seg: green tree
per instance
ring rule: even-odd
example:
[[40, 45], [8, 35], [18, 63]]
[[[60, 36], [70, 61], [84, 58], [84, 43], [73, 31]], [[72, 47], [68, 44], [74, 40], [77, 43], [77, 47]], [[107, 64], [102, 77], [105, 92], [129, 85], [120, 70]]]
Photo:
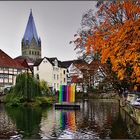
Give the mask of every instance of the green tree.
[[38, 83], [40, 84], [40, 88], [43, 94], [43, 95], [47, 95], [50, 94], [51, 91], [50, 90], [46, 82], [47, 81], [42, 80]]
[[12, 90], [8, 95], [7, 93], [7, 97], [6, 97], [8, 101], [12, 101], [12, 100], [14, 101], [16, 99], [27, 101], [29, 102], [34, 100], [36, 98], [34, 97], [41, 96], [41, 91], [39, 83], [40, 82], [31, 75], [32, 74], [26, 73], [21, 73], [23, 74], [19, 74], [16, 79], [16, 83]]

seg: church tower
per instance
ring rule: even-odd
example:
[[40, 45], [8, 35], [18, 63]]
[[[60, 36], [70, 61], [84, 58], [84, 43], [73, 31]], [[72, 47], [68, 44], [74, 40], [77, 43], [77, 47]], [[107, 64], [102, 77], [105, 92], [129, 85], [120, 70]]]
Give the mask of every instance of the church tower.
[[27, 23], [25, 32], [21, 43], [22, 49], [22, 56], [23, 56], [27, 58], [31, 58], [29, 59], [35, 60], [39, 58], [41, 58], [41, 40], [38, 36], [34, 20], [32, 13], [32, 10], [30, 10], [30, 13], [29, 18]]

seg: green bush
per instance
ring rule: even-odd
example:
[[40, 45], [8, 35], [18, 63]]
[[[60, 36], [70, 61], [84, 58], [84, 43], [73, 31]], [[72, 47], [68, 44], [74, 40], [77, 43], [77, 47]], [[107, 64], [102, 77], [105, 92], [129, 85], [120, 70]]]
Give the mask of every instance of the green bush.
[[36, 97], [36, 102], [35, 100], [36, 104], [36, 105], [43, 106], [48, 106], [52, 105], [55, 101], [55, 99], [51, 97]]
[[39, 82], [39, 84], [42, 94], [46, 96], [46, 95], [50, 95], [51, 93], [51, 92], [48, 85], [47, 85], [46, 81], [42, 80]]
[[[55, 102], [55, 97], [51, 96], [49, 88], [46, 82], [44, 81], [40, 81], [36, 79], [31, 75], [27, 73], [21, 73], [23, 74], [19, 74], [16, 79], [16, 84], [9, 92], [8, 91], [6, 95], [5, 102], [9, 105], [13, 106], [26, 105], [40, 105], [38, 106], [48, 105], [46, 106], [53, 104], [54, 100]], [[43, 93], [45, 94], [42, 94]]]

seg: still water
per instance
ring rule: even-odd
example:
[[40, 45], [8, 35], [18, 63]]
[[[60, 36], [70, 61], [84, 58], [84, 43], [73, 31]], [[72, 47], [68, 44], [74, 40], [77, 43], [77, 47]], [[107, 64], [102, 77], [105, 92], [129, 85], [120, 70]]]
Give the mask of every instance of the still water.
[[34, 109], [25, 107], [19, 108], [9, 108], [3, 106], [5, 105], [0, 104], [0, 139], [38, 139], [95, 139], [119, 139], [140, 138], [140, 125], [136, 125], [133, 121], [124, 111], [120, 109], [117, 101], [113, 100], [91, 100], [87, 101], [79, 101], [81, 109], [76, 111], [68, 110], [56, 110], [52, 107], [43, 109], [39, 108]]

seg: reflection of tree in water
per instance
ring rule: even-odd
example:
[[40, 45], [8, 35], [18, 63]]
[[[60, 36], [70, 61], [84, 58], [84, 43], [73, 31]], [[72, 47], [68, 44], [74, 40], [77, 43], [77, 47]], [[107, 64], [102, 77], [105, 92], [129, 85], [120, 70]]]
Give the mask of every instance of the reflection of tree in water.
[[0, 106], [0, 139], [5, 139], [10, 138], [10, 136], [15, 134], [16, 127], [14, 123], [12, 121], [10, 117], [9, 117], [5, 111], [5, 109], [3, 105], [1, 103]]
[[[86, 107], [85, 106], [85, 105], [82, 106], [82, 112], [77, 114], [77, 126], [79, 130], [80, 131], [84, 133], [85, 132], [91, 133], [91, 135], [94, 135], [89, 138], [97, 138], [95, 137], [105, 138], [109, 137], [109, 136], [111, 132], [111, 126], [114, 120], [115, 121], [117, 119], [118, 111], [119, 107], [117, 102], [112, 101], [108, 102], [109, 101], [94, 100], [96, 101], [88, 101]], [[83, 104], [85, 104], [85, 102], [81, 103]]]
[[24, 107], [18, 107], [14, 108], [6, 108], [6, 110], [8, 114], [15, 123], [18, 131], [22, 133], [23, 133], [23, 137], [26, 138], [39, 138], [39, 126], [41, 119], [41, 110], [40, 108], [32, 109], [34, 108]]
[[119, 112], [118, 117], [116, 120], [116, 121], [113, 122], [111, 130], [112, 134], [111, 132], [110, 137], [114, 139], [114, 138], [117, 139], [122, 139], [129, 138], [128, 131], [126, 123], [122, 118]]
[[135, 138], [136, 139], [140, 139], [140, 125], [136, 124], [133, 119], [129, 116], [127, 112], [126, 112], [121, 108], [120, 109], [120, 113], [122, 120], [123, 118], [123, 123], [124, 121], [127, 125], [127, 130], [129, 137], [129, 138], [134, 139]]

